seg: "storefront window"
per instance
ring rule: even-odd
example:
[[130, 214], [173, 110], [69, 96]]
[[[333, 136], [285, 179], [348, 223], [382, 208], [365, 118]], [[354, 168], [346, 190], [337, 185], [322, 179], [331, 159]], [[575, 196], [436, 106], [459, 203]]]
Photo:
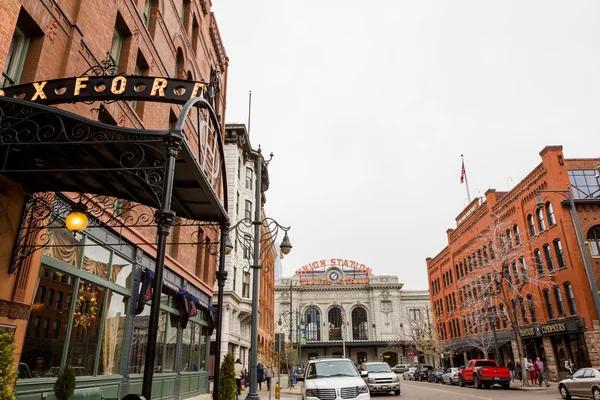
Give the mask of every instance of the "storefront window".
[[102, 340], [100, 356], [100, 360], [98, 368], [98, 375], [107, 375], [118, 374], [120, 370], [121, 354], [123, 346], [125, 328], [128, 304], [128, 298], [110, 290], [108, 301], [108, 307], [104, 321], [104, 330]]
[[84, 254], [81, 266], [81, 268], [85, 271], [100, 277], [104, 279], [108, 279], [108, 273], [110, 265], [110, 258], [111, 254], [110, 251], [103, 247], [97, 242], [87, 237], [86, 237], [84, 249]]
[[177, 347], [177, 337], [179, 318], [170, 314], [168, 323], [168, 327], [166, 331], [166, 340], [165, 353], [164, 368], [164, 372], [176, 372], [175, 359]]
[[116, 254], [113, 254], [112, 264], [111, 269], [110, 277], [110, 281], [128, 289], [131, 288], [133, 276], [132, 275], [132, 263]]
[[159, 319], [158, 331], [158, 335], [157, 339], [155, 357], [155, 372], [159, 373], [163, 373], [163, 364], [164, 344], [165, 340], [164, 340], [168, 322], [168, 314], [165, 312], [161, 312]]
[[200, 364], [199, 369], [202, 370], [206, 370], [206, 366], [205, 361], [207, 357], [207, 343], [208, 329], [205, 325], [201, 327], [200, 346]]
[[[201, 340], [201, 326], [197, 324], [193, 324], [192, 335], [191, 350], [191, 354], [190, 361], [191, 359], [190, 370], [193, 371], [198, 371], [199, 369], [198, 360], [200, 360], [199, 356], [200, 352], [200, 346], [202, 345]], [[203, 358], [200, 362], [204, 362]]]
[[[145, 362], [147, 338], [148, 334], [149, 319], [151, 308], [151, 304], [146, 304], [143, 310], [140, 314], [135, 316], [133, 324], [133, 334], [131, 340], [131, 350], [129, 366], [129, 374], [139, 374], [143, 373], [143, 367]], [[161, 330], [159, 330], [158, 334], [160, 339]]]
[[193, 328], [194, 324], [188, 321], [187, 328], [183, 329], [182, 340], [182, 344], [181, 371], [183, 372], [187, 372], [191, 370], [190, 359], [191, 348], [192, 344]]
[[[65, 274], [56, 274], [46, 266], [42, 266], [37, 292], [32, 307], [21, 356], [20, 362], [28, 365], [32, 377], [55, 377], [60, 370], [69, 319], [70, 302], [74, 291], [73, 283], [75, 279], [61, 279], [62, 276], [69, 276]], [[64, 299], [65, 309], [63, 313], [62, 304], [60, 308], [46, 306], [43, 294], [47, 292], [47, 288], [51, 288]], [[54, 327], [50, 335], [50, 324]]]
[[105, 289], [84, 280], [80, 280], [75, 302], [76, 302], [73, 314], [73, 323], [71, 331], [67, 360], [67, 364], [71, 365], [78, 376], [89, 376], [94, 374], [94, 366], [97, 355], [99, 334], [100, 334], [100, 321], [103, 313], [105, 294]]

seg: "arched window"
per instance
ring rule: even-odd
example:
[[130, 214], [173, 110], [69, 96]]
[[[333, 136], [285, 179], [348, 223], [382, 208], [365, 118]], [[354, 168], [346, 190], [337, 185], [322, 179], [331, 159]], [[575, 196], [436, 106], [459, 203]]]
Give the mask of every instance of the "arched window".
[[366, 310], [362, 307], [356, 307], [352, 312], [352, 322], [353, 340], [368, 340], [368, 320]]
[[341, 326], [342, 328], [341, 307], [334, 307], [329, 310], [328, 315], [329, 336], [329, 340], [342, 340], [342, 331]]
[[513, 227], [514, 241], [516, 246], [520, 245], [521, 243], [519, 231], [518, 225], [515, 224]]
[[536, 235], [536, 230], [533, 216], [530, 213], [527, 217], [528, 226], [530, 235], [532, 237]]
[[553, 205], [549, 202], [547, 202], [545, 207], [549, 226], [552, 226], [556, 224], [556, 222], [554, 212], [552, 206]]
[[508, 247], [510, 249], [512, 249], [513, 244], [512, 239], [512, 234], [511, 229], [507, 229], [506, 231], [506, 235]]
[[305, 315], [306, 339], [308, 341], [320, 341], [320, 314], [318, 310], [314, 307], [310, 307], [305, 311]]
[[490, 241], [488, 245], [491, 260], [494, 260], [495, 258], [495, 254], [494, 247], [492, 241]]
[[462, 261], [460, 262], [459, 263], [459, 270], [460, 272], [459, 279], [463, 277], [464, 275], [463, 265]]
[[600, 225], [596, 225], [589, 230], [587, 234], [587, 239], [591, 255], [594, 256], [600, 256]]
[[185, 63], [182, 49], [178, 47], [176, 57], [175, 71], [174, 76], [177, 79], [186, 79], [187, 75], [185, 68]]
[[538, 227], [540, 231], [544, 231], [546, 228], [545, 222], [544, 213], [542, 209], [538, 209], [536, 212], [537, 216]]

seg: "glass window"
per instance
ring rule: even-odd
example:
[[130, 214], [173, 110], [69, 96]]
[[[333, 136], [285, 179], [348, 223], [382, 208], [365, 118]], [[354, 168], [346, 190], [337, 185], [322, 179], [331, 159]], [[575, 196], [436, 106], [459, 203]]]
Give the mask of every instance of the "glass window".
[[576, 315], [577, 313], [577, 309], [574, 297], [574, 294], [570, 282], [566, 282], [565, 284], [564, 282], [565, 291], [567, 296], [569, 309], [571, 315]]
[[100, 322], [103, 312], [105, 297], [105, 289], [82, 279], [81, 278], [76, 296], [75, 305], [73, 316], [73, 324], [71, 332], [67, 360], [67, 364], [71, 365], [76, 371], [76, 375], [87, 376], [93, 375], [100, 330]]
[[84, 249], [84, 254], [81, 268], [85, 271], [105, 279], [109, 278], [108, 277], [111, 253], [108, 249], [102, 246], [96, 241], [88, 237], [86, 237]]
[[205, 364], [207, 356], [207, 343], [208, 329], [205, 325], [201, 327], [200, 348], [200, 367], [199, 369], [203, 371], [206, 370], [206, 364]]
[[580, 369], [573, 374], [573, 378], [583, 378], [585, 373], [586, 369]]
[[527, 268], [524, 257], [521, 257], [519, 260], [519, 264], [521, 271], [521, 276], [524, 284], [525, 283], [529, 282], [529, 280]]
[[493, 261], [495, 258], [495, 254], [494, 247], [492, 241], [490, 241], [488, 245], [489, 250], [490, 254], [490, 257]]
[[175, 358], [176, 354], [177, 346], [177, 334], [178, 330], [179, 318], [173, 315], [169, 315], [168, 321], [168, 327], [166, 331], [165, 355], [163, 372], [176, 372]]
[[[168, 314], [165, 312], [161, 312], [159, 319], [157, 340], [154, 367], [154, 373], [163, 373], [163, 358], [164, 350], [165, 336], [168, 326]], [[141, 372], [143, 373], [143, 368]]]
[[562, 245], [559, 239], [555, 239], [553, 243], [558, 263], [559, 268], [565, 268], [566, 266], [566, 259], [565, 261]]
[[329, 340], [342, 340], [342, 334], [341, 329], [342, 321], [341, 312], [341, 308], [337, 307], [334, 307], [329, 310], [328, 314], [329, 334]]
[[113, 35], [110, 52], [110, 56], [112, 61], [114, 65], [118, 65], [119, 61], [123, 37], [118, 27], [116, 25], [113, 32]]
[[544, 213], [542, 209], [538, 209], [536, 212], [537, 215], [538, 227], [540, 231], [540, 232], [545, 230], [546, 228], [544, 216]]
[[414, 308], [408, 310], [410, 320], [416, 321], [421, 319], [421, 310], [419, 309], [414, 309]]
[[[35, 298], [36, 300], [32, 306], [23, 346], [20, 362], [28, 365], [32, 377], [56, 376], [61, 367], [61, 362], [70, 314], [70, 300], [74, 291], [73, 280], [69, 279], [62, 280], [51, 280], [52, 270], [43, 265], [40, 275], [40, 280]], [[45, 306], [45, 299], [41, 298], [40, 291], [46, 291], [47, 286], [57, 293], [65, 294], [66, 303], [64, 313], [57, 308], [53, 309]], [[52, 320], [52, 327], [50, 322]]]
[[518, 285], [520, 284], [520, 280], [519, 273], [516, 260], [515, 262], [514, 260], [511, 265], [512, 269], [512, 272], [514, 279], [515, 284]]
[[306, 341], [317, 341], [321, 340], [320, 337], [320, 313], [315, 307], [309, 307], [305, 312], [306, 334]]
[[528, 224], [530, 236], [532, 236], [532, 237], [536, 235], [536, 230], [533, 216], [530, 213], [527, 217]]
[[513, 227], [513, 232], [515, 243], [517, 246], [521, 244], [520, 235], [518, 225], [515, 224]]
[[600, 225], [596, 225], [589, 230], [587, 235], [587, 239], [590, 250], [591, 255], [598, 257], [600, 256]]
[[558, 314], [560, 316], [564, 316], [565, 312], [563, 300], [561, 291], [559, 286], [553, 286], [553, 290], [557, 308]]
[[[199, 361], [200, 347], [206, 344], [200, 341], [202, 340], [200, 333], [202, 327], [198, 324], [194, 323], [192, 331], [191, 350], [191, 354], [190, 361], [191, 359], [190, 371], [199, 371], [198, 359]], [[202, 367], [205, 359], [201, 359]]]
[[537, 322], [537, 316], [535, 307], [535, 303], [532, 295], [528, 293], [527, 297], [527, 301], [531, 318], [531, 322]]
[[249, 298], [250, 292], [250, 274], [249, 272], [245, 272], [243, 273], [242, 292], [242, 297], [245, 298]]
[[144, 18], [144, 23], [146, 27], [148, 27], [150, 22], [151, 10], [151, 0], [146, 0], [145, 3], [143, 18]]
[[253, 172], [252, 169], [248, 168], [246, 168], [246, 175], [245, 188], [248, 189], [252, 189], [253, 176]]
[[[150, 303], [147, 303], [140, 314], [136, 315], [133, 322], [133, 332], [130, 345], [131, 347], [131, 351], [129, 365], [129, 374], [142, 374], [145, 361], [148, 330], [150, 312], [152, 307]], [[161, 331], [159, 330], [158, 335], [160, 339], [161, 336]]]
[[246, 200], [245, 203], [245, 218], [251, 220], [252, 218], [252, 202], [248, 200]]
[[19, 84], [20, 79], [29, 43], [29, 39], [19, 27], [16, 27], [10, 45], [7, 56], [4, 70], [0, 79], [0, 88], [17, 85]]
[[235, 293], [237, 286], [237, 267], [234, 266], [233, 269], [233, 274], [232, 285], [233, 285], [232, 289]]
[[534, 257], [536, 265], [537, 273], [538, 275], [542, 275], [544, 272], [543, 264], [540, 251], [539, 249], [535, 249], [534, 252]]
[[128, 304], [128, 298], [113, 291], [109, 291], [108, 306], [104, 320], [104, 332], [103, 330], [100, 358], [98, 369], [98, 375], [111, 375], [120, 373], [121, 354], [124, 343], [124, 338]]
[[239, 215], [239, 211], [240, 195], [238, 191], [236, 194], [236, 206], [235, 211], [236, 215]]
[[543, 247], [544, 253], [546, 260], [546, 266], [548, 271], [550, 272], [554, 270], [554, 263], [552, 257], [552, 255], [549, 244], [545, 244]]
[[545, 207], [548, 220], [549, 226], [552, 226], [556, 224], [555, 216], [554, 213], [552, 205], [550, 202], [547, 202]]
[[361, 307], [356, 307], [352, 312], [352, 320], [353, 340], [368, 340], [368, 323], [367, 314], [365, 309]]
[[595, 177], [598, 170], [572, 170], [568, 171], [569, 178], [571, 185], [574, 199], [596, 198], [600, 196], [600, 186], [597, 178]]
[[554, 318], [554, 314], [551, 297], [548, 289], [544, 289], [543, 293], [547, 312], [548, 313], [548, 317], [549, 319], [553, 319]]
[[187, 328], [183, 329], [181, 351], [182, 354], [181, 359], [181, 363], [180, 372], [188, 372], [192, 370], [191, 364], [190, 363], [191, 359], [190, 358], [193, 345], [192, 343], [193, 339], [194, 329], [196, 324], [188, 320]]

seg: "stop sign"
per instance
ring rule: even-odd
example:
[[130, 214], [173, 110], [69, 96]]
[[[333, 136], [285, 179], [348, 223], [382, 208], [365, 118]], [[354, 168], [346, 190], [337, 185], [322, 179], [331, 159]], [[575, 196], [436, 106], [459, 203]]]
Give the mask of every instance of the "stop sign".
[[408, 350], [407, 352], [407, 356], [409, 357], [413, 357], [413, 355], [414, 355], [412, 350]]

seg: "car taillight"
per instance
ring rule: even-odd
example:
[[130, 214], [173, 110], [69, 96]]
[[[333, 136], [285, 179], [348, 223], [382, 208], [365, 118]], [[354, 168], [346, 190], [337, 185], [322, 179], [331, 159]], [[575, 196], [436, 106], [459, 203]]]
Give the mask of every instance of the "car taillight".
[[454, 376], [457, 377], [458, 375], [458, 373], [455, 373]]

